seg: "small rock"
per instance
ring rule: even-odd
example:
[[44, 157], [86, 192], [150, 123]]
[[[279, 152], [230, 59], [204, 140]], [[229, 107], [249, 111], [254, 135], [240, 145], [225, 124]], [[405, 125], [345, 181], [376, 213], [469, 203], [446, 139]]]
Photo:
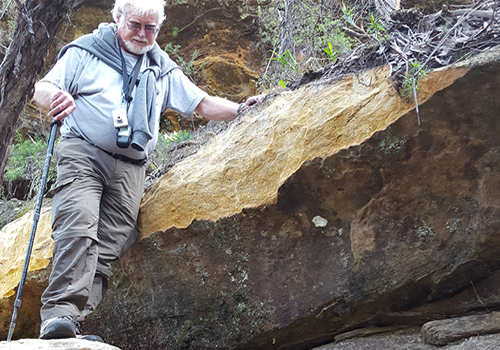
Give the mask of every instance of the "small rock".
[[319, 216], [315, 216], [312, 220], [312, 221], [316, 227], [326, 227], [328, 223], [328, 220]]

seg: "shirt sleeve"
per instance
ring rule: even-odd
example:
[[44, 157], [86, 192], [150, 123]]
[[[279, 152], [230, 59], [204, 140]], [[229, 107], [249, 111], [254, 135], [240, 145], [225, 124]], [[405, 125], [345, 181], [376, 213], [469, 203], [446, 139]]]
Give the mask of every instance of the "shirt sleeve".
[[189, 80], [180, 69], [175, 69], [166, 75], [166, 97], [162, 106], [162, 111], [170, 109], [183, 115], [184, 116], [188, 116], [193, 113], [198, 105], [208, 94], [202, 90]]
[[88, 53], [84, 50], [74, 47], [70, 47], [65, 53], [55, 64], [45, 77], [40, 80], [43, 81], [52, 83], [60, 89], [69, 93], [74, 96], [78, 93], [78, 82], [82, 74], [85, 63], [90, 58]]

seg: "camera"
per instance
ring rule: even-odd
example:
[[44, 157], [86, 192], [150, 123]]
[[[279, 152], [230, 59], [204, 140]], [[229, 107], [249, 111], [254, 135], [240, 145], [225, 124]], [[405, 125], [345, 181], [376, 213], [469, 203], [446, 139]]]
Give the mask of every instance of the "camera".
[[132, 133], [132, 128], [129, 126], [126, 127], [117, 129], [117, 146], [120, 148], [126, 148], [130, 145]]
[[131, 142], [132, 128], [128, 125], [128, 121], [126, 109], [122, 108], [122, 109], [113, 110], [113, 119], [114, 125], [117, 130], [117, 138], [116, 143], [119, 148], [128, 148]]

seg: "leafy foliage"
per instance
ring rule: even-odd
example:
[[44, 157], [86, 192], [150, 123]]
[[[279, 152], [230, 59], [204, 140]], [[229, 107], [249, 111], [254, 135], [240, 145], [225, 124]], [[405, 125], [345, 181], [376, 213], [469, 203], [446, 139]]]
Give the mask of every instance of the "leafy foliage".
[[343, 22], [333, 10], [331, 4], [309, 0], [300, 1], [294, 0], [285, 1], [281, 0], [271, 0], [267, 6], [260, 8], [259, 12], [262, 28], [262, 40], [270, 52], [270, 62], [265, 73], [259, 82], [264, 85], [268, 85], [272, 88], [278, 83], [283, 86], [286, 82], [296, 80], [307, 70], [315, 70], [336, 60], [337, 57], [351, 50], [356, 41], [342, 30]]
[[367, 25], [367, 26], [369, 33], [385, 32], [386, 31], [385, 27], [380, 20], [381, 19], [376, 18], [374, 14], [372, 13], [370, 13], [369, 22]]
[[294, 71], [298, 71], [298, 64], [295, 60], [290, 52], [290, 50], [287, 50], [286, 52], [281, 55], [273, 51], [271, 52], [277, 57], [271, 57], [270, 60], [273, 60], [280, 61], [281, 65], [282, 65], [282, 69], [285, 69], [288, 65]]
[[164, 134], [165, 143], [168, 148], [172, 142], [176, 142], [179, 143], [183, 141], [187, 140], [191, 138], [191, 134], [188, 131], [184, 130], [179, 130], [181, 131], [169, 133], [165, 135]]
[[[195, 61], [198, 56], [198, 50], [194, 50], [189, 61], [186, 61], [179, 53], [181, 46], [179, 45], [174, 45], [170, 43], [166, 45], [165, 50], [169, 55], [173, 56], [173, 58], [181, 68], [186, 75], [196, 84], [198, 81], [198, 76], [205, 64], [205, 61], [198, 66], [195, 65]], [[175, 27], [173, 30], [173, 34], [177, 35], [177, 31]]]
[[334, 63], [337, 60], [336, 53], [333, 48], [332, 44], [329, 41], [327, 48], [324, 48], [325, 53], [327, 53], [327, 54], [332, 60]]
[[358, 17], [354, 11], [356, 7], [357, 6], [354, 6], [350, 7], [349, 5], [344, 2], [342, 2], [341, 11], [342, 9], [343, 18], [349, 25], [353, 26], [357, 26]]
[[[12, 145], [10, 151], [10, 156], [8, 160], [4, 176], [4, 180], [12, 184], [24, 181], [28, 181], [27, 191], [25, 194], [26, 198], [21, 199], [30, 199], [34, 197], [38, 191], [40, 184], [40, 179], [46, 156], [47, 140], [43, 137], [35, 134], [34, 138], [29, 137], [25, 138], [18, 132]], [[48, 174], [48, 183], [53, 182], [56, 177], [56, 171], [53, 159]], [[9, 192], [4, 194], [8, 196]]]

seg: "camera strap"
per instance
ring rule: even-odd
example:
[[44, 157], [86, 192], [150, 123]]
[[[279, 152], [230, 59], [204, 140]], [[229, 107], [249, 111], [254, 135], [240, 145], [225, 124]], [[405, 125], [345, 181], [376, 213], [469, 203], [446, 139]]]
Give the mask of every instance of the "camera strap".
[[122, 107], [121, 109], [117, 109], [113, 111], [113, 119], [117, 132], [117, 138], [116, 143], [119, 148], [128, 148], [130, 144], [133, 131], [129, 123], [127, 114], [132, 100], [132, 92], [136, 84], [143, 60], [144, 55], [141, 55], [132, 70], [131, 74], [128, 75], [125, 59], [121, 49], [119, 49], [122, 66], [123, 84]]
[[123, 102], [127, 101], [127, 111], [131, 101], [133, 100], [132, 96], [132, 92], [137, 80], [143, 60], [144, 54], [142, 54], [136, 63], [131, 74], [128, 76], [126, 63], [121, 48], [120, 53], [122, 65], [123, 83]]

